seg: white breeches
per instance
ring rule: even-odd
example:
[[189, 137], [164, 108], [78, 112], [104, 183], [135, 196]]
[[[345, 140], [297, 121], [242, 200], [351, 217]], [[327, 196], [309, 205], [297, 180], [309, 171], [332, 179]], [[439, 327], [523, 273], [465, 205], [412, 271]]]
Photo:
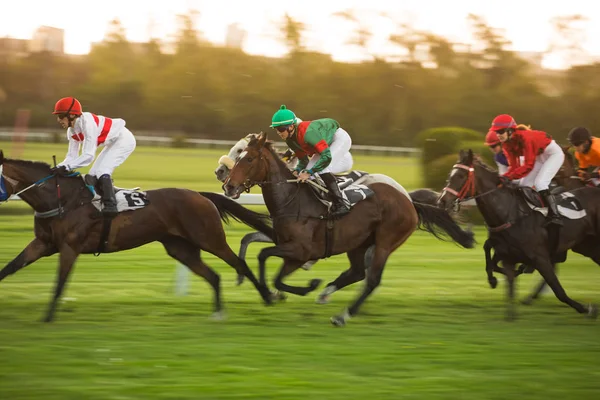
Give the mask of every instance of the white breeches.
[[[343, 128], [338, 128], [334, 134], [332, 142], [329, 147], [331, 154], [331, 161], [329, 165], [318, 173], [328, 173], [328, 172], [336, 174], [348, 171], [353, 167], [353, 158], [350, 152], [352, 141], [348, 133]], [[309, 169], [313, 167], [320, 158], [320, 154], [316, 154], [311, 157], [306, 169]]]
[[560, 146], [553, 140], [546, 148], [542, 154], [536, 157], [536, 160], [533, 168], [528, 175], [522, 178], [521, 181], [520, 186], [534, 187], [536, 191], [548, 190], [551, 181], [558, 172], [563, 164], [565, 156]]
[[112, 175], [115, 168], [121, 165], [135, 149], [136, 145], [136, 141], [134, 135], [125, 127], [124, 127], [117, 138], [113, 141], [106, 143], [104, 148], [98, 156], [94, 164], [88, 173], [98, 178], [105, 174]]

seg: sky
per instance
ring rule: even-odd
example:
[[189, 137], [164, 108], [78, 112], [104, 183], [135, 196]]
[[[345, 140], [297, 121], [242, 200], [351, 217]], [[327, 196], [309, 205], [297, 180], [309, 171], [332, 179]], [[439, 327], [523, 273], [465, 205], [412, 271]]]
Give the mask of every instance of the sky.
[[[248, 32], [244, 50], [251, 54], [282, 56], [286, 50], [280, 39], [279, 28], [286, 13], [305, 24], [307, 29], [304, 44], [310, 49], [332, 54], [334, 59], [340, 61], [357, 61], [361, 56], [361, 50], [346, 43], [356, 25], [331, 15], [336, 12], [353, 9], [363, 22], [373, 33], [368, 52], [379, 55], [391, 55], [397, 50], [387, 42], [388, 35], [398, 32], [398, 24], [407, 23], [418, 29], [441, 35], [454, 42], [473, 43], [472, 33], [466, 19], [469, 13], [483, 16], [490, 26], [503, 29], [505, 35], [513, 44], [511, 49], [519, 51], [546, 51], [553, 36], [550, 20], [554, 16], [580, 14], [589, 18], [584, 25], [586, 35], [582, 45], [589, 54], [600, 58], [600, 12], [594, 12], [596, 2], [589, 0], [453, 0], [304, 0], [300, 1], [270, 0], [159, 0], [106, 0], [98, 1], [80, 0], [71, 7], [68, 3], [43, 0], [2, 0], [0, 4], [0, 37], [31, 38], [36, 27], [46, 25], [65, 29], [65, 52], [73, 54], [84, 54], [89, 51], [91, 43], [103, 40], [109, 21], [118, 17], [125, 28], [129, 41], [145, 41], [151, 36], [167, 40], [177, 31], [176, 16], [192, 8], [199, 11], [197, 26], [205, 38], [216, 44], [224, 44], [227, 26], [235, 22]], [[567, 65], [556, 57], [547, 56], [544, 62], [546, 68], [563, 68]], [[389, 18], [382, 17], [382, 13], [388, 14]]]

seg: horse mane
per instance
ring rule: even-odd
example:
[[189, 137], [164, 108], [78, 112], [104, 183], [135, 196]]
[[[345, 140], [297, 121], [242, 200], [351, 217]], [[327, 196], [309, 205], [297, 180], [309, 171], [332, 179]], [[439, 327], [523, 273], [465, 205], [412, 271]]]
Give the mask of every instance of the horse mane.
[[478, 157], [478, 158], [473, 161], [478, 164], [478, 166], [482, 167], [484, 169], [489, 172], [496, 174], [498, 173], [498, 171], [485, 163], [482, 159]]
[[43, 170], [43, 172], [50, 173], [51, 166], [47, 163], [40, 161], [35, 161], [16, 159], [8, 159], [8, 158], [4, 160], [4, 162], [8, 162], [22, 167], [32, 167], [38, 169]]

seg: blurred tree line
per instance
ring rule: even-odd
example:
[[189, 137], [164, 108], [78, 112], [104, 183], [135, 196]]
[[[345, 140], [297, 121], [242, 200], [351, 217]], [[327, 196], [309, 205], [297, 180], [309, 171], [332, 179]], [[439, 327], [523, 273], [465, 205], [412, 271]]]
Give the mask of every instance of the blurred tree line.
[[[389, 38], [403, 56], [397, 62], [373, 57], [362, 63], [333, 62], [329, 55], [308, 51], [303, 46], [304, 25], [288, 16], [284, 21], [279, 35], [290, 51], [284, 59], [250, 56], [237, 49], [214, 46], [203, 40], [191, 14], [179, 16], [174, 52], [162, 52], [160, 40], [155, 39], [143, 44], [128, 42], [119, 20], [113, 21], [104, 40], [84, 56], [78, 57], [36, 53], [14, 61], [0, 60], [0, 126], [12, 126], [17, 108], [32, 109], [30, 127], [57, 127], [51, 112], [57, 98], [70, 95], [80, 98], [86, 110], [113, 117], [123, 117], [134, 132], [144, 130], [206, 138], [237, 139], [248, 132], [268, 129], [272, 113], [283, 103], [305, 120], [328, 116], [339, 120], [357, 144], [415, 146], [418, 132], [434, 127], [457, 126], [472, 129], [485, 134], [492, 118], [499, 113], [512, 113], [518, 121], [549, 132], [561, 141], [573, 126], [584, 125], [600, 133], [600, 114], [595, 110], [600, 101], [600, 64], [576, 66], [566, 71], [543, 73], [536, 65], [507, 50], [508, 41], [480, 17], [472, 15], [468, 18], [478, 45], [460, 50], [442, 37], [401, 25], [399, 33]], [[576, 52], [578, 36], [572, 33], [572, 24], [579, 16], [561, 18], [555, 25], [561, 40], [556, 50]], [[368, 53], [369, 29], [357, 22], [356, 35], [348, 42]], [[359, 20], [351, 11], [335, 15], [353, 21]]]

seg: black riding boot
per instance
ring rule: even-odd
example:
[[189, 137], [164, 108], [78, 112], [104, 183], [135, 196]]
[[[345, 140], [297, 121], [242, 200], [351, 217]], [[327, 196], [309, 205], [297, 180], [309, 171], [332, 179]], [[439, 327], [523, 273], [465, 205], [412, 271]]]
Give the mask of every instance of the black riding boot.
[[332, 203], [330, 214], [335, 217], [340, 217], [350, 212], [350, 209], [345, 202], [342, 196], [335, 177], [332, 173], [324, 173], [319, 175], [323, 180], [326, 186], [329, 191], [329, 198]]
[[543, 197], [544, 202], [548, 208], [548, 213], [546, 225], [552, 224], [562, 226], [563, 222], [559, 213], [558, 212], [556, 201], [554, 195], [551, 194], [549, 190], [543, 190], [538, 193]]
[[114, 189], [110, 175], [104, 174], [98, 179], [98, 183], [101, 190], [103, 207], [102, 212], [103, 215], [109, 217], [115, 217], [118, 213]]

